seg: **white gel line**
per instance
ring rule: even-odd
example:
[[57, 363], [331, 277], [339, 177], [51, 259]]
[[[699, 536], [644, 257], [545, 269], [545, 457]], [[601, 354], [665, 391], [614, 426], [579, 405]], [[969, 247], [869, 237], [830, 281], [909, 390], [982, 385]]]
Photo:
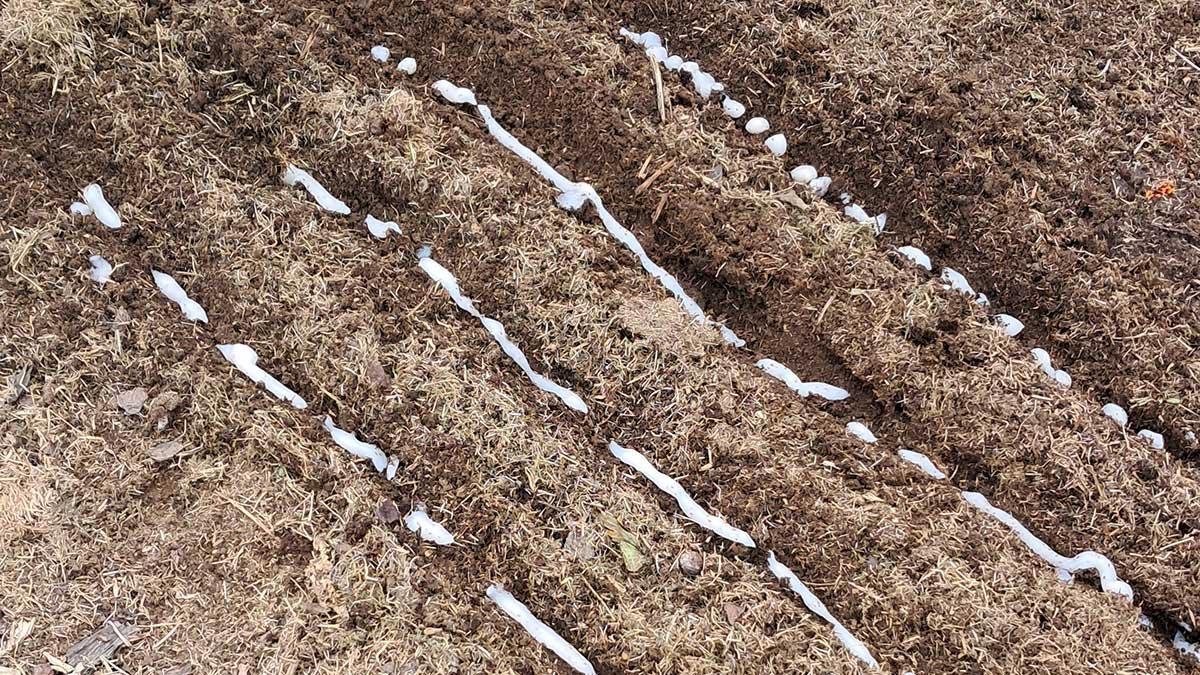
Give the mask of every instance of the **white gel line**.
[[97, 255], [89, 256], [89, 261], [91, 268], [90, 275], [91, 279], [102, 286], [111, 280], [111, 275], [113, 271], [113, 267], [104, 257]]
[[207, 323], [208, 319], [205, 311], [199, 303], [191, 299], [171, 275], [152, 269], [152, 275], [159, 290], [170, 300], [176, 303], [180, 308], [185, 318], [190, 321]]
[[1027, 529], [1011, 514], [990, 504], [984, 495], [974, 492], [963, 492], [962, 496], [967, 502], [996, 519], [1014, 531], [1030, 550], [1059, 571], [1061, 575], [1069, 575], [1084, 570], [1093, 570], [1099, 575], [1103, 590], [1132, 600], [1133, 596], [1131, 587], [1119, 578], [1112, 562], [1102, 554], [1092, 551], [1086, 551], [1069, 558], [1061, 555]]
[[755, 117], [748, 120], [744, 128], [746, 132], [754, 135], [758, 135], [764, 133], [769, 130], [770, 126], [769, 122], [765, 118], [759, 117]]
[[1103, 405], [1102, 412], [1120, 426], [1125, 427], [1128, 423], [1128, 414], [1120, 405], [1113, 403]]
[[876, 443], [878, 439], [872, 431], [865, 425], [856, 421], [851, 421], [846, 426], [847, 432], [855, 436], [866, 443], [871, 444]]
[[289, 186], [294, 186], [298, 184], [304, 187], [317, 202], [320, 207], [328, 211], [342, 215], [348, 215], [351, 211], [346, 204], [329, 193], [310, 173], [289, 163], [281, 178], [282, 182]]
[[796, 183], [806, 185], [817, 179], [819, 175], [815, 167], [808, 165], [800, 165], [793, 168], [789, 174], [792, 180]]
[[335, 443], [353, 455], [371, 461], [376, 471], [383, 473], [387, 468], [389, 461], [386, 455], [378, 446], [359, 440], [354, 433], [348, 432], [336, 426], [331, 417], [327, 415], [324, 421], [323, 426], [330, 434]]
[[922, 453], [906, 449], [899, 449], [898, 454], [901, 458], [908, 462], [913, 464], [919, 468], [926, 474], [935, 479], [942, 480], [946, 479], [946, 474], [937, 467], [930, 458]]
[[1165, 445], [1163, 434], [1148, 429], [1144, 429], [1138, 432], [1137, 436], [1148, 441], [1154, 449], [1163, 449]]
[[[709, 324], [701, 308], [683, 289], [676, 278], [651, 260], [633, 233], [621, 225], [606, 209], [599, 195], [592, 186], [584, 182], [577, 183], [566, 178], [541, 157], [524, 145], [497, 122], [486, 105], [478, 105], [472, 90], [456, 86], [446, 80], [439, 80], [432, 86], [450, 103], [473, 105], [484, 120], [490, 134], [502, 145], [528, 164], [560, 192], [557, 202], [561, 206], [570, 210], [578, 209], [586, 202], [592, 203], [608, 233], [634, 253], [645, 271], [655, 278], [680, 301], [687, 313], [699, 323]], [[732, 345], [741, 347], [746, 344], [732, 330], [717, 324], [723, 338]]]
[[1200, 647], [1196, 644], [1189, 642], [1186, 638], [1182, 630], [1177, 630], [1172, 642], [1173, 647], [1182, 654], [1190, 656], [1200, 663]]
[[538, 642], [553, 652], [576, 671], [588, 675], [594, 675], [595, 670], [590, 661], [560, 635], [532, 614], [526, 605], [518, 600], [498, 584], [492, 584], [487, 590], [487, 595], [503, 612], [516, 621]]
[[1053, 368], [1050, 356], [1047, 351], [1041, 348], [1035, 348], [1031, 350], [1031, 354], [1044, 372], [1050, 377], [1064, 387], [1070, 388], [1072, 382], [1072, 378], [1066, 371]]
[[841, 388], [821, 382], [804, 382], [791, 370], [779, 362], [765, 358], [757, 361], [756, 366], [772, 377], [781, 381], [802, 397], [813, 395], [832, 401], [839, 401], [849, 397], [849, 392]]
[[732, 526], [722, 519], [709, 513], [695, 501], [676, 480], [658, 471], [642, 453], [622, 447], [615, 442], [610, 442], [608, 448], [616, 458], [636, 470], [651, 481], [656, 487], [670, 495], [675, 499], [686, 517], [699, 525], [728, 540], [753, 548], [757, 545], [750, 535], [744, 531]]
[[932, 271], [931, 261], [928, 255], [919, 248], [912, 246], [902, 246], [897, 249], [897, 252], [904, 256], [920, 267], [928, 271]]
[[785, 135], [781, 133], [777, 133], [767, 138], [764, 144], [773, 155], [778, 156], [782, 156], [786, 153], [788, 146], [787, 140]]
[[399, 235], [403, 233], [399, 225], [393, 221], [383, 221], [376, 218], [372, 215], [367, 215], [365, 219], [365, 223], [371, 235], [378, 239], [383, 239], [387, 237], [389, 231], [393, 231]]
[[1023, 331], [1025, 326], [1021, 321], [1008, 314], [1001, 313], [994, 316], [994, 320], [1000, 325], [1003, 332], [1010, 337], [1014, 337]]
[[572, 409], [582, 413], [587, 413], [588, 407], [579, 396], [569, 389], [561, 386], [533, 370], [524, 354], [508, 337], [503, 325], [499, 322], [480, 313], [474, 306], [470, 299], [462, 294], [454, 275], [432, 258], [423, 250], [419, 262], [422, 270], [448, 293], [459, 308], [478, 319], [506, 353], [522, 370], [535, 386], [558, 397], [562, 402]]
[[[72, 204], [71, 211], [82, 215], [94, 214], [100, 222], [110, 229], [118, 229], [122, 227], [122, 222], [117, 212], [109, 203], [104, 196], [101, 187], [95, 183], [87, 185], [82, 193], [86, 204], [81, 206], [78, 202]], [[86, 211], [79, 207], [86, 206]]]
[[442, 546], [448, 546], [455, 543], [455, 538], [447, 529], [429, 517], [423, 505], [418, 505], [410, 514], [405, 517], [404, 521], [409, 530], [416, 533], [424, 540]]
[[879, 669], [879, 664], [871, 654], [869, 649], [832, 615], [820, 599], [808, 589], [792, 570], [778, 561], [773, 552], [769, 552], [768, 567], [776, 577], [787, 582], [791, 590], [800, 597], [807, 608], [832, 625], [835, 634], [844, 646], [856, 657], [874, 669]]
[[218, 349], [227, 360], [256, 384], [263, 384], [268, 391], [279, 399], [290, 403], [297, 409], [307, 409], [307, 404], [301, 396], [284, 385], [268, 373], [256, 365], [258, 357], [254, 349], [244, 344], [236, 343], [232, 344], [218, 345]]

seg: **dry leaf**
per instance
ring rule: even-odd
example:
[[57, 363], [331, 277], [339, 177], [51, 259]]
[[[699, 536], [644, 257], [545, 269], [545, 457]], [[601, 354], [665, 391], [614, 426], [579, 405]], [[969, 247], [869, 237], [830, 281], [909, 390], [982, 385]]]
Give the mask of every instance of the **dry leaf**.
[[582, 529], [572, 526], [569, 530], [563, 546], [564, 550], [577, 560], [582, 561], [592, 560], [596, 556], [596, 551], [595, 547], [589, 539], [585, 535]]
[[26, 365], [12, 373], [8, 379], [8, 390], [5, 394], [4, 403], [9, 404], [18, 401], [28, 390], [28, 386], [31, 378], [32, 366]]
[[114, 399], [117, 406], [127, 415], [134, 415], [140, 413], [148, 398], [148, 394], [144, 388], [140, 387], [119, 393]]
[[638, 547], [634, 536], [624, 528], [615, 518], [602, 514], [600, 521], [607, 535], [616, 543], [621, 554], [624, 565], [629, 573], [638, 573], [650, 560]]
[[178, 393], [172, 390], [167, 390], [152, 398], [147, 407], [147, 414], [149, 422], [161, 433], [171, 422], [171, 413], [181, 404], [182, 398]]
[[787, 189], [775, 194], [775, 197], [782, 202], [789, 205], [803, 208], [807, 206], [806, 202], [799, 197], [793, 189]]
[[179, 440], [171, 440], [159, 444], [148, 450], [149, 456], [156, 462], [163, 462], [171, 460], [175, 457], [183, 450], [184, 446]]
[[747, 608], [743, 605], [738, 603], [726, 603], [723, 607], [724, 612], [727, 619], [731, 624], [737, 622], [738, 619], [745, 614]]

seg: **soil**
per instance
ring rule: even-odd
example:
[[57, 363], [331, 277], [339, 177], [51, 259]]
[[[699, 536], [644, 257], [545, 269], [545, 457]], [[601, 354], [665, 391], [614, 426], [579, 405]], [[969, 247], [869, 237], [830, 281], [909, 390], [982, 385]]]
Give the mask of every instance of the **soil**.
[[[1028, 173], [1042, 196], [991, 206], [967, 185], [989, 177], [963, 164], [963, 140], [988, 112], [954, 96], [938, 97], [923, 114], [952, 121], [892, 145], [848, 129], [870, 114], [887, 139], [910, 132], [904, 107], [837, 88], [817, 119], [834, 144], [817, 141], [790, 102], [817, 81], [792, 51], [735, 50], [765, 10], [751, 3], [694, 6], [587, 2], [470, 7], [447, 2], [297, 6], [209, 1], [99, 7], [11, 2], [0, 12], [10, 64], [0, 75], [0, 171], [5, 177], [0, 375], [32, 370], [0, 424], [0, 568], [7, 583], [0, 600], [0, 665], [30, 670], [117, 619], [140, 631], [116, 656], [126, 671], [407, 672], [568, 672], [485, 597], [487, 585], [500, 582], [605, 672], [858, 672], [864, 669], [820, 619], [765, 570], [768, 550], [793, 569], [890, 672], [1181, 672], [1193, 666], [1169, 644], [1180, 622], [1196, 625], [1200, 482], [1186, 440], [1196, 407], [1189, 387], [1170, 411], [1149, 390], [1187, 380], [1191, 347], [1175, 354], [1154, 336], [1169, 329], [1192, 341], [1192, 318], [1148, 312], [1140, 324], [1104, 314], [1188, 295], [1194, 282], [1189, 177], [1170, 200], [1132, 214], [1102, 194], [1099, 163], [1114, 147], [1077, 140], [1028, 148], [1001, 133], [986, 147]], [[737, 351], [691, 320], [588, 211], [572, 215], [553, 208], [553, 190], [489, 136], [474, 111], [445, 104], [427, 86], [441, 77], [473, 88], [505, 127], [572, 178], [594, 184], [615, 216], [717, 317], [749, 341]], [[777, 161], [668, 76], [668, 119], [659, 121], [648, 60], [614, 33], [623, 22], [658, 29], [789, 132], [794, 155]], [[944, 292], [887, 250], [900, 235], [971, 275], [999, 308], [1012, 307], [1081, 384], [1058, 389], [969, 302]], [[1133, 604], [1101, 592], [1089, 573], [1065, 585], [1008, 530], [962, 501], [959, 489], [979, 489], [1066, 556], [1092, 547], [1110, 556], [1136, 593]], [[533, 368], [579, 393], [592, 409], [583, 417], [533, 387], [477, 323], [430, 283], [413, 256], [422, 243], [526, 353]], [[800, 153], [845, 176], [891, 176], [847, 189], [900, 222], [879, 241], [785, 179]], [[676, 503], [608, 453], [610, 439], [640, 451], [704, 505], [755, 537], [757, 549], [731, 544], [684, 520]], [[1034, 226], [1012, 226], [1031, 208], [1083, 199], [1093, 215], [1064, 217], [1062, 228], [1110, 242], [1082, 271], [1062, 238], [1041, 246]], [[214, 346], [231, 341], [253, 345], [262, 366], [309, 401], [305, 411], [279, 403], [227, 365]], [[399, 459], [400, 474], [390, 482], [333, 444], [320, 426], [326, 416]], [[849, 389], [843, 403], [801, 399], [753, 366], [774, 357], [802, 376]], [[1098, 397], [1130, 403], [1135, 421], [1165, 425], [1169, 453], [1131, 439], [1100, 415]], [[277, 179], [287, 162], [308, 167], [354, 214], [338, 218]], [[65, 209], [85, 184], [98, 181], [126, 223], [114, 232]], [[150, 270], [168, 270], [209, 313], [207, 325], [190, 324], [154, 289]], [[761, 25], [777, 37], [792, 23], [846, 31], [845, 16], [806, 2]], [[457, 536], [454, 547], [424, 545], [395, 518], [422, 505]], [[180, 402], [169, 412], [129, 416], [112, 398], [135, 387]], [[1083, 307], [1070, 316], [1030, 291], [1030, 266], [1055, 263], [1053, 302]], [[951, 477], [935, 482], [895, 455], [901, 445], [926, 451]], [[412, 78], [369, 57], [378, 43], [419, 62]], [[899, 65], [877, 71], [821, 70], [887, 90]], [[399, 222], [405, 234], [378, 242], [361, 225], [366, 213]], [[87, 277], [87, 256], [101, 253], [117, 267], [101, 288]], [[1084, 289], [1103, 280], [1128, 305], [1084, 303]], [[954, 244], [969, 216], [978, 241], [1011, 233], [998, 249]], [[1189, 36], [1151, 29], [1146, 44], [1190, 48]], [[844, 432], [852, 419], [875, 429], [881, 442], [866, 445]], [[1093, 350], [1078, 344], [1077, 320], [1105, 334]], [[184, 449], [168, 461], [152, 461], [149, 449], [176, 439]], [[676, 562], [685, 551], [702, 556], [700, 574], [684, 573]], [[1156, 172], [1181, 168], [1155, 143]], [[1072, 40], [1110, 35], [1084, 21]], [[1079, 87], [1071, 106], [1086, 109], [1097, 95]], [[1137, 367], [1118, 378], [1115, 347]], [[1160, 16], [1194, 25], [1186, 11], [1165, 7]], [[887, 175], [857, 164], [877, 153]], [[635, 571], [624, 545], [649, 561]], [[1103, 125], [1134, 120], [1107, 111]]]
[[[962, 271], [999, 311], [1014, 314], [1027, 325], [1021, 342], [1047, 348], [1094, 397], [1126, 406], [1136, 427], [1162, 430], [1172, 451], [1190, 460], [1197, 450], [1196, 350], [1200, 340], [1198, 209], [1195, 202], [1197, 128], [1191, 111], [1200, 99], [1200, 80], [1178, 51], [1194, 48], [1200, 33], [1193, 3], [1169, 2], [1149, 7], [1120, 2], [1042, 3], [1006, 13], [967, 3], [949, 10], [912, 3], [901, 22], [873, 3], [803, 3], [785, 8], [754, 2], [712, 3], [634, 3], [615, 12], [604, 3], [582, 3], [583, 13], [639, 30], [658, 30], [680, 54], [694, 54], [751, 108], [789, 136], [788, 163], [812, 163], [835, 179], [830, 200], [845, 190], [871, 211], [890, 214], [883, 246], [917, 245], [941, 264]], [[1169, 180], [1175, 189], [1170, 199], [1149, 199], [1144, 195]], [[1118, 25], [1108, 17], [1133, 11], [1141, 17], [1136, 26]], [[966, 41], [943, 29], [946, 24], [972, 27]], [[1149, 55], [1143, 60], [1124, 59], [1127, 48]]]

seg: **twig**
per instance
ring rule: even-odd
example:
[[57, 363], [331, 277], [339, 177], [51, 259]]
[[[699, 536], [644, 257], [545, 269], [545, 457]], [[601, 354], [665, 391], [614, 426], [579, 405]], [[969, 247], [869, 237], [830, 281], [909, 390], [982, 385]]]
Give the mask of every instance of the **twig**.
[[663, 194], [660, 198], [659, 202], [652, 216], [651, 225], [656, 224], [668, 200], [668, 194]]
[[634, 194], [639, 195], [643, 192], [658, 178], [675, 165], [676, 160], [672, 159], [658, 169], [636, 188]]
[[657, 102], [660, 118], [660, 122], [666, 123], [665, 110], [665, 105], [661, 70], [657, 59], [652, 56], [648, 56], [651, 62], [656, 90]]
[[1200, 67], [1176, 48], [1172, 46], [1172, 52], [1184, 61], [1190, 66], [1198, 72], [1200, 72]]

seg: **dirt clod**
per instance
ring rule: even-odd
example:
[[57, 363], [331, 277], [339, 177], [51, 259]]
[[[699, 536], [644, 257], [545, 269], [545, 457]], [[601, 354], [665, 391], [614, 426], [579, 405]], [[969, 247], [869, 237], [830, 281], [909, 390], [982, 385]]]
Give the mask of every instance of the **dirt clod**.
[[394, 501], [385, 498], [381, 500], [374, 512], [374, 516], [380, 521], [389, 525], [401, 520], [402, 515]]

